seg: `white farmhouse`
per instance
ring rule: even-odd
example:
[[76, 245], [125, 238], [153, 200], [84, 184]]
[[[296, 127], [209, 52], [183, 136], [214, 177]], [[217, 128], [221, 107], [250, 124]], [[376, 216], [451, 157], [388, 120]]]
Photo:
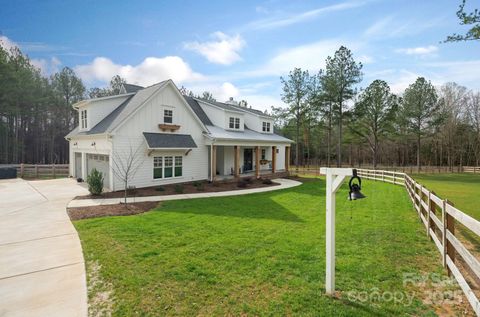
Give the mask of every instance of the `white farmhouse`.
[[120, 94], [115, 96], [84, 100], [73, 105], [79, 116], [79, 126], [66, 136], [70, 146], [70, 173], [73, 177], [85, 179], [94, 167], [103, 173], [105, 186], [110, 191], [125, 189], [121, 179], [122, 170], [134, 158], [137, 169], [129, 181], [129, 185], [139, 188], [165, 184], [207, 180], [212, 181], [250, 175], [257, 176], [288, 171], [291, 141], [273, 132], [273, 119], [262, 112], [241, 105], [208, 101], [201, 99], [183, 96], [170, 79], [145, 88], [125, 83]]

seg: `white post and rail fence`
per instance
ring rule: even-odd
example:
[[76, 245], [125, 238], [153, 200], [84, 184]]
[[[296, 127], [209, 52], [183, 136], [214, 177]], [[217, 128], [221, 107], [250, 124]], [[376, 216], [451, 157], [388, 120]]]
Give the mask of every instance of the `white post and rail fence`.
[[[459, 224], [457, 231], [463, 230], [467, 229], [474, 234], [476, 238], [480, 235], [480, 222], [455, 207], [452, 202], [442, 198], [416, 181], [406, 173], [380, 170], [357, 169], [358, 175], [366, 179], [377, 181], [381, 181], [405, 187], [422, 223], [425, 227], [427, 236], [432, 240], [442, 257], [442, 262], [449, 275], [455, 278], [464, 293], [477, 316], [480, 316], [480, 302], [472, 287], [474, 281], [480, 281], [480, 262], [477, 256], [473, 254], [464, 244], [456, 231], [456, 224]], [[471, 172], [477, 173], [480, 172], [480, 168], [473, 166]]]

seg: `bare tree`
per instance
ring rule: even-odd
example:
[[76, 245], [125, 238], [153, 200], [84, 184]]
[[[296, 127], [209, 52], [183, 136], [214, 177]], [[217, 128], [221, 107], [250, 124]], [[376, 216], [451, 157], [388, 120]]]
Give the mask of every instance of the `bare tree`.
[[112, 162], [114, 166], [113, 171], [114, 175], [124, 184], [124, 203], [127, 208], [127, 198], [129, 186], [129, 182], [132, 180], [139, 168], [143, 163], [145, 156], [141, 153], [144, 148], [144, 142], [142, 142], [135, 148], [131, 143], [129, 146], [127, 151], [114, 151], [112, 158]]

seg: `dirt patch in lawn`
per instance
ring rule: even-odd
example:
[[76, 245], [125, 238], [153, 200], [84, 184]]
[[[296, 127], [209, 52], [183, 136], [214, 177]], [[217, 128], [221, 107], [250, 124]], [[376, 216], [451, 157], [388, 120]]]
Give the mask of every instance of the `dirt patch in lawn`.
[[67, 212], [71, 220], [77, 220], [91, 218], [110, 216], [120, 216], [133, 215], [145, 212], [150, 210], [158, 206], [159, 202], [139, 202], [137, 203], [129, 203], [126, 207], [125, 204], [102, 205], [98, 206], [78, 207], [67, 208]]
[[[177, 184], [162, 185], [151, 187], [141, 188], [128, 191], [128, 197], [136, 197], [159, 196], [181, 194], [187, 194], [207, 192], [219, 192], [243, 189], [259, 188], [264, 187], [278, 186], [280, 184], [264, 179], [256, 179], [252, 178], [244, 178], [239, 181], [219, 181], [211, 183], [204, 181], [193, 182]], [[116, 198], [120, 198], [124, 197], [124, 191], [117, 191], [113, 192], [107, 192], [100, 195], [93, 196], [93, 195], [78, 196], [74, 199], [93, 199]]]

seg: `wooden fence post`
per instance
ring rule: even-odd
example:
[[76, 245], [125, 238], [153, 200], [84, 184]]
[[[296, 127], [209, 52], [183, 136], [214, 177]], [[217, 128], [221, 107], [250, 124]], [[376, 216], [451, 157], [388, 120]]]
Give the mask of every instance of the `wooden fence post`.
[[382, 179], [383, 183], [385, 180], [385, 172], [386, 171], [382, 170]]
[[394, 171], [393, 173], [393, 183], [395, 186], [396, 182], [396, 175]]
[[[423, 205], [422, 207], [423, 196], [423, 185], [420, 185], [419, 200], [419, 215], [423, 215], [422, 214]], [[420, 219], [421, 221], [423, 220], [421, 219]]]
[[24, 163], [21, 163], [20, 166], [20, 177], [23, 178], [24, 176]]
[[427, 237], [430, 237], [431, 240], [432, 238], [430, 236], [430, 227], [432, 227], [434, 226], [431, 226], [430, 211], [432, 208], [431, 196], [431, 192], [429, 190], [428, 193], [428, 202], [427, 207], [428, 205], [427, 214]]
[[35, 178], [38, 178], [38, 166], [39, 165], [35, 164]]
[[[451, 233], [453, 235], [455, 235], [455, 226], [454, 217], [448, 213], [446, 209], [445, 210], [445, 216], [446, 224], [444, 224], [444, 229], [445, 235], [447, 231]], [[446, 259], [447, 254], [448, 255], [452, 262], [455, 263], [455, 248], [447, 238], [445, 239], [446, 245], [444, 246], [444, 250], [446, 253], [444, 257]], [[445, 208], [447, 204], [453, 206], [454, 206], [454, 204], [446, 199], [445, 202]], [[448, 275], [451, 276], [451, 270], [449, 270], [447, 265]]]
[[53, 177], [55, 180], [56, 176], [55, 163], [54, 165], [53, 163], [52, 170]]

